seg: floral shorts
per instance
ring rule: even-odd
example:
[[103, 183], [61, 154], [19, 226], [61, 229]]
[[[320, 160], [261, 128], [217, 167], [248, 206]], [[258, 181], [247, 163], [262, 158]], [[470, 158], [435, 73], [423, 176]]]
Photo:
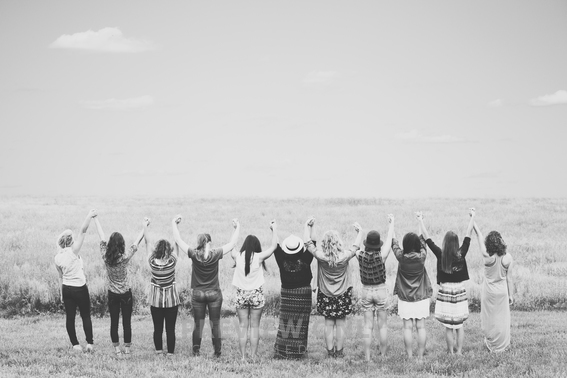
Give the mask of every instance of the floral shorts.
[[319, 313], [327, 318], [336, 319], [341, 319], [352, 312], [352, 292], [353, 288], [349, 287], [346, 292], [340, 295], [335, 297], [327, 296], [320, 291], [322, 290], [318, 290], [317, 299], [317, 310]]
[[251, 290], [243, 290], [237, 287], [236, 304], [236, 309], [260, 309], [264, 307], [265, 303], [265, 298], [262, 287]]

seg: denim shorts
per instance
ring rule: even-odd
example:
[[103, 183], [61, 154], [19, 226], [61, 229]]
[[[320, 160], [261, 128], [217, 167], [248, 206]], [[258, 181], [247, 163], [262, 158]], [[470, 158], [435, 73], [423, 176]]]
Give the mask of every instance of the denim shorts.
[[361, 293], [361, 307], [363, 312], [370, 311], [384, 311], [389, 308], [389, 294], [388, 289], [384, 283], [379, 285], [363, 285]]

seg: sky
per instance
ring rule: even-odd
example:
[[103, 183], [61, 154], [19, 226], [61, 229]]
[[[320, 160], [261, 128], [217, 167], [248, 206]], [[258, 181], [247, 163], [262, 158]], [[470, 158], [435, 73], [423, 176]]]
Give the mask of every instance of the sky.
[[567, 128], [567, 2], [563, 1], [262, 1], [55, 1], [0, 0], [0, 196], [22, 195], [53, 196], [210, 196], [419, 198], [424, 197], [566, 197], [567, 179], [565, 172]]

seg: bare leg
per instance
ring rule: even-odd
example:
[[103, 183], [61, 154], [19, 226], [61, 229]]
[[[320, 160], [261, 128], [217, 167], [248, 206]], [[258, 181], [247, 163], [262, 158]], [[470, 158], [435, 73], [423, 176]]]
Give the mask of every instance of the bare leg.
[[363, 336], [365, 352], [365, 357], [366, 361], [370, 361], [370, 348], [372, 340], [374, 324], [374, 311], [370, 310], [364, 312], [364, 325]]
[[336, 319], [335, 321], [336, 335], [336, 346], [337, 350], [342, 350], [344, 345], [345, 335], [345, 330], [346, 318], [341, 318], [343, 319]]
[[334, 335], [335, 319], [325, 318], [325, 339], [327, 351], [333, 349], [334, 345]]
[[464, 324], [461, 328], [457, 329], [456, 330], [457, 341], [456, 344], [456, 354], [460, 355], [462, 354], [462, 350], [464, 339]]
[[387, 334], [388, 334], [387, 325], [387, 311], [378, 311], [377, 314], [378, 321], [379, 337], [379, 346], [381, 355], [385, 355], [387, 351], [388, 347]]
[[248, 339], [249, 317], [249, 308], [243, 309], [237, 309], [237, 316], [238, 314], [240, 328], [239, 329], [239, 346], [241, 354], [242, 359], [244, 360], [246, 356], [246, 346]]
[[407, 355], [410, 359], [412, 356], [412, 337], [413, 323], [414, 319], [403, 319], [403, 337]]
[[418, 339], [417, 337], [418, 343], [418, 357], [422, 359], [425, 351], [426, 341], [426, 338], [425, 319], [417, 319], [416, 321], [415, 319], [417, 329]]
[[447, 353], [452, 354], [454, 353], [453, 346], [454, 348], [453, 328], [447, 328], [446, 326], [445, 331], [446, 340], [447, 348]]
[[257, 357], [257, 353], [259, 342], [260, 335], [259, 330], [260, 320], [263, 312], [263, 308], [258, 309], [250, 309], [250, 329], [251, 333], [250, 338], [251, 349], [251, 353], [254, 358]]

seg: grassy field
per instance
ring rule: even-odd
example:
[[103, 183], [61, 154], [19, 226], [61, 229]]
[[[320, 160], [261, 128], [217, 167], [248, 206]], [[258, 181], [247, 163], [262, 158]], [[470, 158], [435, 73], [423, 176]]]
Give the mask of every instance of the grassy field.
[[[445, 354], [444, 328], [431, 317], [425, 322], [428, 334], [427, 354], [422, 362], [405, 358], [401, 333], [401, 322], [397, 316], [389, 317], [389, 353], [384, 357], [374, 355], [371, 363], [364, 362], [360, 336], [361, 316], [349, 316], [347, 326], [348, 331], [344, 359], [326, 359], [323, 338], [323, 319], [318, 316], [312, 317], [309, 338], [309, 357], [301, 361], [272, 360], [276, 318], [267, 316], [261, 322], [260, 360], [255, 362], [241, 362], [238, 351], [237, 334], [234, 326], [238, 321], [233, 317], [223, 318], [223, 354], [220, 359], [214, 358], [211, 342], [204, 337], [201, 357], [190, 357], [190, 333], [192, 329], [191, 319], [184, 314], [178, 320], [176, 354], [172, 357], [156, 356], [153, 351], [151, 317], [146, 315], [135, 316], [133, 320], [133, 354], [127, 358], [118, 358], [114, 356], [108, 333], [109, 318], [95, 318], [93, 322], [96, 349], [93, 354], [72, 354], [65, 330], [64, 317], [60, 315], [48, 315], [0, 320], [2, 332], [2, 345], [0, 349], [0, 369], [2, 377], [112, 377], [118, 376], [159, 377], [195, 376], [220, 377], [244, 376], [251, 377], [360, 377], [369, 376], [392, 377], [436, 377], [445, 376], [468, 377], [567, 377], [567, 325], [563, 312], [517, 312], [512, 314], [512, 346], [504, 353], [490, 354], [484, 346], [480, 328], [480, 315], [474, 312], [466, 323], [463, 356], [452, 356]], [[83, 337], [80, 319], [77, 324], [78, 336]], [[207, 325], [206, 334], [211, 334]]]
[[[477, 208], [477, 222], [486, 235], [491, 229], [501, 232], [517, 264], [514, 270], [516, 310], [567, 309], [567, 240], [565, 229], [567, 222], [567, 199], [435, 199], [413, 200], [349, 199], [276, 199], [254, 198], [224, 199], [168, 198], [67, 198], [7, 197], [0, 200], [0, 256], [4, 263], [0, 265], [0, 313], [5, 316], [59, 311], [59, 280], [53, 263], [56, 236], [67, 227], [77, 231], [90, 208], [97, 208], [106, 235], [119, 230], [130, 243], [139, 230], [144, 216], [152, 217], [152, 231], [156, 236], [171, 239], [170, 220], [179, 212], [185, 217], [180, 227], [182, 237], [193, 246], [198, 233], [210, 232], [215, 247], [228, 242], [232, 231], [230, 219], [238, 216], [242, 225], [241, 243], [247, 234], [256, 234], [266, 248], [270, 240], [269, 221], [274, 218], [278, 220], [280, 240], [292, 233], [302, 235], [304, 221], [313, 214], [317, 219], [315, 238], [320, 237], [328, 229], [338, 229], [347, 245], [355, 237], [351, 224], [357, 220], [365, 230], [376, 229], [385, 234], [387, 228], [386, 213], [395, 213], [398, 238], [417, 228], [413, 212], [421, 209], [424, 213], [426, 223], [434, 240], [440, 244], [445, 231], [454, 230], [462, 237], [468, 221], [467, 208], [473, 206]], [[98, 237], [93, 223], [88, 231], [81, 253], [85, 261], [85, 268], [94, 312], [103, 315], [106, 311], [105, 271], [98, 249]], [[144, 247], [132, 262], [131, 277], [137, 313], [147, 314], [146, 296], [149, 280]], [[472, 311], [478, 308], [483, 269], [477, 241], [473, 240], [467, 259], [471, 278], [467, 283]], [[280, 282], [275, 259], [267, 260], [269, 271], [266, 275], [267, 312], [277, 313]], [[224, 297], [224, 314], [233, 313], [235, 292], [231, 285], [233, 261], [228, 258], [221, 260], [220, 279]], [[182, 256], [177, 271], [177, 281], [186, 309], [190, 306], [190, 260]], [[395, 258], [391, 255], [387, 262], [387, 284], [392, 291], [397, 265]], [[357, 261], [351, 260], [350, 277], [356, 295], [360, 286]], [[436, 272], [435, 257], [430, 253], [425, 265], [434, 284]]]

